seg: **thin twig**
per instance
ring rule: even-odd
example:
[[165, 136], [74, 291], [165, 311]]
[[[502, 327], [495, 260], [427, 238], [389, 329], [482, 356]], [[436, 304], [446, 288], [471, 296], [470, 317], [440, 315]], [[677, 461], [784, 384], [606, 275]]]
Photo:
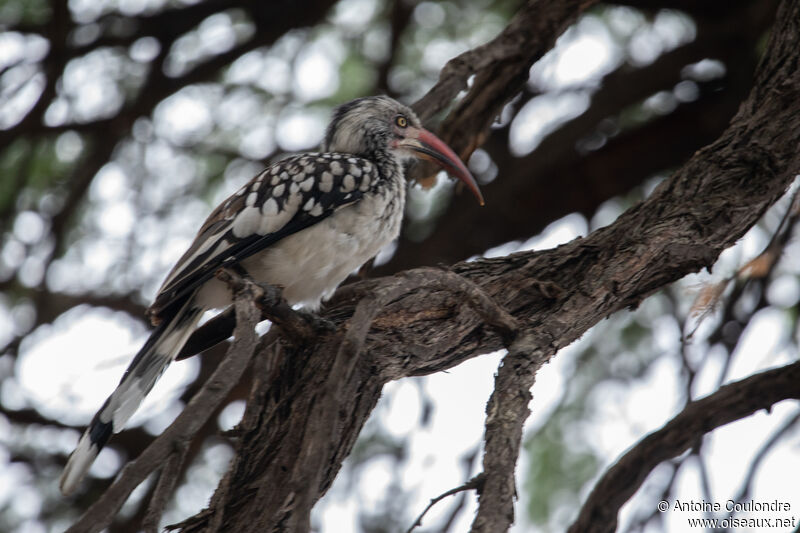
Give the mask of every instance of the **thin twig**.
[[[459, 515], [465, 506], [467, 494], [463, 492], [458, 501], [449, 514], [438, 533], [448, 533]], [[468, 477], [472, 471], [480, 450], [481, 446], [477, 445], [474, 449], [462, 458], [462, 463], [465, 473], [465, 477]]]
[[167, 460], [159, 475], [158, 481], [151, 497], [145, 517], [142, 523], [142, 529], [148, 533], [157, 533], [160, 521], [167, 503], [172, 495], [174, 489], [176, 485], [188, 451], [188, 446], [186, 442], [176, 442], [174, 451], [170, 455]]
[[[721, 337], [721, 330], [729, 321], [734, 305], [745, 289], [752, 281], [768, 279], [778, 263], [800, 217], [800, 187], [796, 188], [778, 225], [773, 232], [768, 243], [758, 255], [740, 268], [732, 275], [713, 285], [709, 284], [698, 293], [698, 297], [693, 307], [698, 306], [694, 328], [684, 337], [684, 341], [691, 339], [697, 331], [705, 318], [709, 316], [715, 311], [726, 288], [732, 282], [737, 282], [733, 293], [727, 299], [722, 318], [708, 338]], [[718, 385], [722, 384], [727, 375], [727, 365], [725, 371], [721, 373]], [[708, 302], [697, 302], [703, 294], [708, 295]], [[757, 269], [757, 275], [753, 275]]]
[[[701, 452], [704, 435], [700, 435], [698, 438], [698, 443], [693, 449], [693, 453], [689, 456], [694, 458], [696, 462], [699, 475], [702, 494], [705, 501], [715, 501], [712, 496], [710, 480], [707, 466]], [[704, 510], [704, 514], [708, 518], [712, 517], [708, 510]]]
[[438, 502], [447, 497], [464, 491], [473, 490], [481, 491], [485, 480], [485, 473], [480, 473], [465, 483], [458, 487], [449, 490], [432, 499], [416, 519], [406, 533], [410, 533], [417, 527], [422, 525], [422, 520], [426, 513]]
[[750, 462], [740, 490], [733, 501], [739, 502], [747, 499], [751, 489], [753, 480], [762, 462], [779, 441], [791, 430], [797, 426], [800, 421], [800, 412], [797, 412], [782, 424], [761, 447]]

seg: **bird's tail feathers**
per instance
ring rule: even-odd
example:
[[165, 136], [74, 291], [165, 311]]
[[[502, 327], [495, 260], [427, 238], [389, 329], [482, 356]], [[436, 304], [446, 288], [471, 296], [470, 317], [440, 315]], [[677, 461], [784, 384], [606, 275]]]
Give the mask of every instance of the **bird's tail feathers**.
[[66, 495], [73, 492], [113, 433], [119, 432], [137, 409], [163, 372], [179, 353], [193, 331], [203, 312], [203, 308], [194, 305], [193, 299], [189, 299], [172, 320], [163, 322], [151, 335], [130, 364], [117, 387], [94, 417], [79, 441], [78, 445], [69, 458], [60, 482], [61, 492]]

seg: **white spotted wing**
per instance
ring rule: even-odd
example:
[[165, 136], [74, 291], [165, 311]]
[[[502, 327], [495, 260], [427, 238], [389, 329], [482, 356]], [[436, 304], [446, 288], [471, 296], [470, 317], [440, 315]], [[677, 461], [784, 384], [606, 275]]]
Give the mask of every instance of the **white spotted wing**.
[[216, 208], [202, 226], [192, 244], [169, 273], [149, 311], [151, 318], [156, 321], [165, 311], [175, 308], [193, 291], [214, 275], [215, 271], [224, 265], [238, 262], [264, 249], [277, 241], [319, 222], [339, 208], [359, 200], [379, 179], [377, 167], [368, 160], [335, 153], [311, 153], [288, 158], [271, 165]]

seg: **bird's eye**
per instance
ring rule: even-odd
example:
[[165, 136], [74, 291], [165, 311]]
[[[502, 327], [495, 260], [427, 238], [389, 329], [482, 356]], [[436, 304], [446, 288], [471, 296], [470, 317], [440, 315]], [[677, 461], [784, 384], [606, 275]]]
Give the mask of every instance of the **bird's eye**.
[[407, 127], [408, 123], [408, 122], [405, 116], [400, 115], [395, 118], [395, 123], [398, 127], [403, 128]]

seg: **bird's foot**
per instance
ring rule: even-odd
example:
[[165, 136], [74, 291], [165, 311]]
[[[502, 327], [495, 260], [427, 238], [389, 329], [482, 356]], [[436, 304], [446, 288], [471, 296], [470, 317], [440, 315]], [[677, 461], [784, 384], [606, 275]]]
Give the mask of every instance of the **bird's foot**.
[[313, 312], [301, 309], [294, 311], [303, 317], [303, 319], [313, 327], [317, 333], [329, 333], [337, 330], [337, 325], [331, 320], [322, 317]]

